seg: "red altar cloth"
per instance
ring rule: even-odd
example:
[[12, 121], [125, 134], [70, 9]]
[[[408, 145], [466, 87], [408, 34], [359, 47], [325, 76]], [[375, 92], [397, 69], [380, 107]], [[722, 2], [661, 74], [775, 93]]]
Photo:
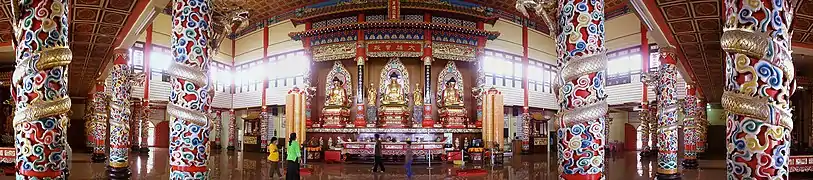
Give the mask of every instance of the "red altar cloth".
[[[406, 148], [410, 147], [415, 155], [438, 154], [442, 154], [444, 151], [444, 142], [413, 142], [411, 146], [409, 146], [404, 142], [382, 142], [383, 149], [382, 150], [382, 154], [387, 155], [404, 155]], [[375, 142], [345, 142], [341, 144], [343, 145], [345, 151], [350, 154], [372, 155], [374, 154]]]
[[341, 151], [330, 150], [326, 151], [325, 152], [325, 156], [324, 154], [325, 162], [329, 163], [330, 162], [342, 162], [341, 157]]

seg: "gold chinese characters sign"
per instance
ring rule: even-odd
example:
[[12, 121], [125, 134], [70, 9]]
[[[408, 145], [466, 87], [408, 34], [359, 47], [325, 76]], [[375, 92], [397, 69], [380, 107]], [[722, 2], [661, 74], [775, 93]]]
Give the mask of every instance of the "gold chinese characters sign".
[[476, 51], [474, 46], [471, 46], [459, 44], [438, 42], [432, 42], [433, 51], [433, 55], [435, 58], [451, 60], [466, 61], [476, 61]]
[[423, 54], [423, 43], [419, 41], [369, 41], [366, 46], [367, 50], [367, 55], [370, 57], [421, 57]]
[[337, 43], [329, 44], [325, 45], [315, 46], [311, 48], [311, 52], [313, 57], [313, 60], [318, 62], [321, 61], [325, 61], [345, 59], [350, 59], [356, 56], [356, 42], [346, 42], [344, 43]]

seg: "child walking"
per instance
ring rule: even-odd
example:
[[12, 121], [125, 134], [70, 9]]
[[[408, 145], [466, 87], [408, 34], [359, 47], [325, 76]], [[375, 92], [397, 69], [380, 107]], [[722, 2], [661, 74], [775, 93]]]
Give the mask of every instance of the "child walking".
[[272, 179], [274, 179], [275, 174], [280, 176], [278, 177], [283, 177], [280, 171], [279, 170], [279, 163], [280, 161], [279, 156], [279, 152], [277, 146], [277, 139], [276, 137], [272, 137], [269, 144], [267, 148], [269, 153], [269, 155], [267, 158], [269, 162], [270, 160], [270, 172], [269, 172]]
[[413, 159], [413, 153], [411, 147], [411, 141], [406, 141], [407, 145], [407, 146], [405, 154], [405, 167], [408, 180], [409, 179], [411, 179], [412, 175], [412, 171], [411, 167]]

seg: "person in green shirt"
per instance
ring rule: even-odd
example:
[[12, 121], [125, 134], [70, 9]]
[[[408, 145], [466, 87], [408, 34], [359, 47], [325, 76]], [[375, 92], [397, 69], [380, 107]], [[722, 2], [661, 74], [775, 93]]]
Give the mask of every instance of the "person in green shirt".
[[286, 180], [299, 180], [300, 178], [299, 158], [301, 157], [301, 153], [300, 146], [299, 142], [297, 141], [297, 137], [296, 133], [291, 133], [289, 137], [289, 143], [287, 149], [287, 156], [286, 154], [287, 165]]

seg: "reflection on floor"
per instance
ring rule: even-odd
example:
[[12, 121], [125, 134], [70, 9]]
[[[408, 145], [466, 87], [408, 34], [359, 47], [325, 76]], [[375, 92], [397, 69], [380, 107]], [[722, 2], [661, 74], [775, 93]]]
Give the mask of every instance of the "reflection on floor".
[[[491, 172], [487, 175], [461, 178], [453, 175], [461, 167], [448, 164], [433, 164], [431, 170], [427, 169], [427, 165], [414, 165], [413, 170], [415, 174], [412, 179], [501, 179], [522, 180], [526, 179], [541, 180], [552, 180], [556, 179], [557, 172], [555, 156], [550, 161], [546, 154], [536, 154], [534, 155], [516, 156], [512, 158], [506, 158], [506, 166], [498, 167], [481, 167]], [[212, 179], [269, 179], [269, 164], [265, 159], [266, 154], [228, 151], [215, 152], [211, 157], [209, 167], [211, 171]], [[386, 173], [370, 173], [371, 164], [327, 164], [316, 162], [308, 164], [315, 170], [312, 175], [303, 175], [303, 179], [343, 179], [362, 180], [381, 179], [390, 180], [406, 178], [404, 169], [402, 165], [386, 165]], [[609, 180], [622, 179], [626, 180], [653, 179], [657, 163], [649, 160], [640, 160], [636, 152], [626, 152], [607, 159], [607, 175]], [[167, 149], [154, 149], [147, 155], [133, 155], [130, 160], [133, 179], [168, 179], [168, 172], [169, 166]], [[91, 163], [89, 154], [81, 153], [73, 153], [71, 179], [106, 179], [105, 164], [97, 163]], [[725, 179], [725, 160], [699, 160], [700, 168], [696, 170], [682, 170], [683, 179]], [[13, 177], [5, 176], [0, 179], [13, 179]], [[475, 168], [468, 164], [465, 168]]]

